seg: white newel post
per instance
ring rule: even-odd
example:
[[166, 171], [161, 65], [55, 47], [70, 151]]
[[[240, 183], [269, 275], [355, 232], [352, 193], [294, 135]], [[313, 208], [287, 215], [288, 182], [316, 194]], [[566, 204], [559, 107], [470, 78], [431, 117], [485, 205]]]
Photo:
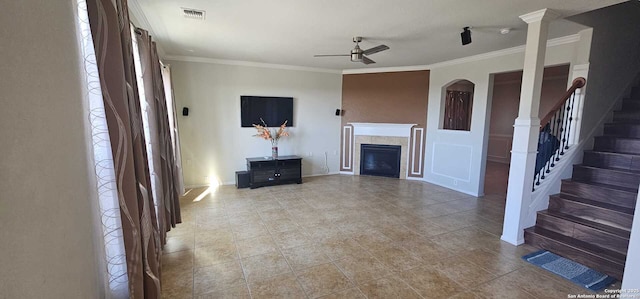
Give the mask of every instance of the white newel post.
[[[580, 140], [580, 136], [582, 120], [582, 113], [584, 105], [584, 100], [586, 88], [586, 84], [585, 86], [576, 90], [573, 107], [572, 114], [572, 121], [570, 129], [570, 137], [568, 141], [570, 145], [574, 145], [579, 144]], [[580, 77], [588, 79], [589, 63], [584, 64], [574, 65], [571, 73], [571, 77], [567, 87], [569, 87], [574, 80]]]
[[502, 240], [515, 245], [524, 244], [524, 228], [533, 225], [526, 217], [531, 203], [532, 188], [537, 150], [537, 145], [540, 127], [540, 121], [538, 117], [543, 73], [549, 22], [557, 18], [558, 14], [548, 9], [544, 9], [520, 16], [522, 20], [528, 23], [528, 28], [520, 100], [519, 113], [514, 125], [514, 133], [505, 212]]

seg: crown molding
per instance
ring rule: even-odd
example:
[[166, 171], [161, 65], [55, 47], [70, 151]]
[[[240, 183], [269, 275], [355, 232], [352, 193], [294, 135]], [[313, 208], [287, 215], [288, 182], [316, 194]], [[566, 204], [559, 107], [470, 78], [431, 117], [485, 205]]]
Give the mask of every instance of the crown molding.
[[396, 72], [421, 71], [432, 69], [431, 68], [431, 65], [416, 65], [414, 66], [410, 66], [390, 67], [370, 68], [348, 69], [344, 69], [341, 74], [360, 74], [373, 73]]
[[341, 74], [341, 70], [333, 69], [317, 68], [289, 65], [275, 64], [244, 61], [233, 60], [217, 59], [200, 57], [188, 56], [166, 55], [163, 60], [205, 63], [226, 65], [241, 66], [254, 67], [276, 69], [286, 70], [303, 71], [323, 73]]
[[588, 71], [589, 69], [589, 63], [585, 63], [583, 64], [574, 65], [573, 67], [573, 71]]
[[[522, 83], [522, 80], [507, 80], [503, 81], [494, 81], [494, 85], [505, 85], [519, 83], [517, 84]], [[542, 77], [543, 81], [547, 81], [563, 79], [567, 79], [567, 76], [559, 75], [555, 75], [557, 76], [552, 76]]]
[[[393, 72], [415, 71], [426, 70], [457, 65], [493, 58], [524, 52], [525, 50], [525, 45], [494, 51], [447, 61], [426, 65], [395, 67], [372, 68], [360, 69], [347, 69], [343, 70], [342, 74], [359, 74], [370, 73]], [[550, 47], [567, 44], [574, 43], [580, 40], [580, 33], [547, 40], [547, 47]]]
[[128, 6], [130, 15], [132, 15], [137, 22], [135, 22], [137, 27], [146, 28], [144, 29], [148, 31], [151, 33], [155, 34], [139, 3], [137, 1], [133, 0], [128, 2]]
[[560, 45], [574, 43], [580, 41], [581, 37], [579, 33], [575, 34], [557, 38], [551, 39], [547, 41], [547, 47], [557, 46]]
[[523, 21], [529, 24], [534, 22], [547, 21], [551, 21], [557, 19], [561, 17], [561, 14], [557, 12], [547, 8], [539, 10], [519, 16]]
[[[135, 21], [134, 25], [148, 31], [151, 36], [154, 37], [159, 36], [155, 33], [157, 32], [151, 24], [145, 14], [138, 0], [131, 0], [127, 3], [128, 5], [129, 12], [133, 17]], [[166, 57], [166, 52], [160, 43], [156, 40], [153, 41], [156, 41], [156, 45], [158, 52], [159, 57]]]

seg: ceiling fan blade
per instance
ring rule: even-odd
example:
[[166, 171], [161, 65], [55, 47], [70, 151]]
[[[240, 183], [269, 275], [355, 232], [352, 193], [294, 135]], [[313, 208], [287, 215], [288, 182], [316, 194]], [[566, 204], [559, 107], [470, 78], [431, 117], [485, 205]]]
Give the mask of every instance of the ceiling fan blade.
[[349, 54], [322, 54], [320, 55], [314, 55], [314, 57], [325, 57], [342, 56], [352, 56]]
[[376, 62], [372, 60], [365, 56], [363, 56], [362, 59], [362, 63], [367, 64], [367, 65], [370, 64], [376, 63]]
[[380, 45], [366, 50], [362, 54], [369, 55], [383, 51], [390, 49], [388, 46], [384, 45]]

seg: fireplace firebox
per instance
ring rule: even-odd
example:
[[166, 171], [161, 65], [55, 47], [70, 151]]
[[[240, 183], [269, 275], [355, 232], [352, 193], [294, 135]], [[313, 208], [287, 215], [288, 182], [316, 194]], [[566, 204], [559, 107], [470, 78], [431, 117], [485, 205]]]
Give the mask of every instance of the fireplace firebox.
[[360, 175], [366, 175], [399, 178], [400, 172], [401, 146], [395, 145], [361, 144], [360, 161]]

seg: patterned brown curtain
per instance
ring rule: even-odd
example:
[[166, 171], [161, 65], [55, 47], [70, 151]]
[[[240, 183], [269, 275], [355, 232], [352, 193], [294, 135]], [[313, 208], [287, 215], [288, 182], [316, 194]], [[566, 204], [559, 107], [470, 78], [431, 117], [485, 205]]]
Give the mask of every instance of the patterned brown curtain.
[[157, 142], [151, 142], [154, 168], [157, 178], [157, 196], [158, 222], [160, 234], [160, 240], [162, 244], [166, 244], [166, 233], [177, 224], [181, 222], [177, 184], [176, 162], [174, 156], [169, 125], [168, 108], [166, 101], [162, 72], [156, 46], [146, 30], [139, 28], [135, 30], [140, 57], [145, 94], [147, 104], [151, 110], [149, 117], [150, 133]]
[[163, 136], [160, 140], [162, 165], [163, 169], [163, 184], [165, 197], [164, 204], [165, 213], [164, 217], [165, 221], [163, 226], [164, 230], [162, 235], [163, 245], [166, 244], [166, 233], [178, 223], [182, 223], [181, 218], [178, 188], [179, 184], [177, 162], [171, 137], [171, 128], [169, 124], [169, 110], [167, 104], [162, 73], [162, 66], [159, 59], [156, 42], [152, 42], [152, 60], [154, 63], [154, 85], [156, 90], [158, 106], [156, 113], [160, 117], [157, 124], [161, 127], [161, 135]]
[[122, 230], [125, 248], [130, 298], [160, 298], [160, 249], [158, 228], [151, 188], [140, 107], [138, 97], [129, 18], [126, 0], [86, 0], [91, 30], [93, 37], [98, 69], [113, 156], [119, 204], [122, 221]]
[[472, 93], [468, 92], [460, 91], [447, 90], [445, 105], [445, 111], [443, 128], [451, 130], [470, 130], [471, 112], [471, 105]]

